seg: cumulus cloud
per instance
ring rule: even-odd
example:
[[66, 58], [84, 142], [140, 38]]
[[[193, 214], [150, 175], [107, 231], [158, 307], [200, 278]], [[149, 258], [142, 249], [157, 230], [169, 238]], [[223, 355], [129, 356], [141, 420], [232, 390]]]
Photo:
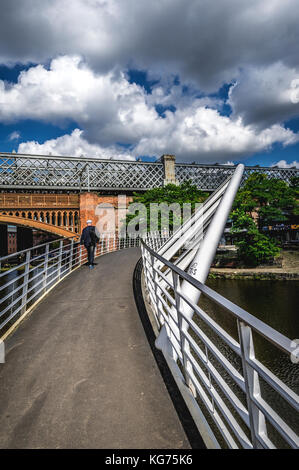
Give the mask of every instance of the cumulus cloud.
[[18, 148], [18, 153], [24, 154], [51, 155], [97, 158], [106, 159], [114, 159], [134, 160], [134, 157], [116, 146], [104, 147], [87, 142], [82, 135], [83, 131], [76, 128], [70, 135], [66, 135], [53, 139], [48, 140], [41, 144], [35, 141], [30, 141], [21, 143]]
[[297, 94], [299, 90], [299, 68], [292, 68], [285, 66], [281, 61], [266, 67], [263, 66], [256, 68], [251, 67], [243, 71], [235, 85], [230, 88], [228, 102], [232, 108], [234, 116], [242, 116], [245, 124], [252, 124], [264, 128], [275, 123], [287, 120], [299, 114], [299, 99], [297, 99]]
[[[199, 159], [207, 161], [216, 158], [220, 161], [225, 161], [269, 148], [275, 141], [287, 146], [298, 141], [298, 135], [278, 124], [273, 124], [260, 129], [253, 125], [245, 123], [241, 112], [236, 116], [230, 117], [220, 114], [221, 99], [208, 97], [198, 98], [192, 94], [184, 95], [182, 85], [173, 85], [166, 90], [159, 84], [155, 86], [151, 94], [146, 93], [144, 88], [128, 81], [125, 73], [119, 72], [95, 73], [79, 56], [62, 56], [52, 61], [48, 69], [41, 65], [32, 67], [20, 74], [18, 82], [13, 84], [0, 81], [0, 121], [10, 122], [26, 119], [42, 120], [63, 126], [67, 121], [76, 122], [81, 130], [69, 136], [45, 143], [43, 147], [31, 142], [20, 145], [22, 153], [27, 149], [46, 150], [53, 147], [63, 152], [76, 148], [79, 138], [81, 146], [97, 153], [97, 147], [102, 152], [106, 148], [115, 153], [115, 142], [131, 146], [132, 156], [145, 155], [153, 155], [158, 156], [164, 153], [173, 153], [181, 160], [190, 160]], [[162, 118], [156, 108], [158, 104], [167, 106]], [[167, 109], [172, 104], [173, 108]]]
[[292, 163], [287, 163], [286, 160], [281, 160], [276, 163], [275, 163], [271, 166], [276, 166], [282, 168], [290, 168], [294, 167], [298, 169], [299, 169], [299, 162], [295, 161], [291, 162]]
[[191, 160], [212, 161], [225, 162], [229, 158], [237, 159], [258, 151], [270, 149], [275, 142], [279, 142], [286, 146], [299, 141], [299, 136], [279, 125], [275, 125], [260, 131], [249, 125], [244, 126], [241, 118], [233, 120], [225, 116], [221, 116], [217, 110], [194, 106], [190, 109], [178, 110], [174, 119], [169, 114], [168, 127], [163, 134], [157, 135], [142, 139], [136, 147], [135, 152], [142, 154], [146, 152], [151, 153], [155, 150], [161, 154], [169, 152], [179, 156], [180, 160]]
[[94, 73], [78, 56], [64, 56], [53, 60], [48, 71], [43, 65], [32, 67], [20, 74], [17, 84], [9, 84], [0, 80], [0, 121], [5, 122], [16, 121], [20, 119], [35, 119], [62, 125], [67, 121], [75, 121], [83, 128], [90, 139], [108, 145], [116, 140], [124, 143], [133, 142], [145, 135], [156, 126], [163, 124], [153, 105], [147, 105], [145, 89], [135, 84], [129, 83], [124, 74], [110, 72], [103, 74]]

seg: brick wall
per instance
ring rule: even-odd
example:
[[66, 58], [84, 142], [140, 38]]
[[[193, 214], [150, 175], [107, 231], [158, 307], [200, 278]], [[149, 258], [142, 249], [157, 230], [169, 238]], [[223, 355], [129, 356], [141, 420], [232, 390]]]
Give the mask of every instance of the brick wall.
[[95, 193], [82, 193], [80, 196], [80, 231], [84, 228], [88, 219], [92, 220], [93, 225], [97, 225], [98, 221], [104, 230], [108, 230], [114, 219], [116, 228], [118, 230], [119, 220], [124, 218], [129, 204], [133, 200], [133, 196], [115, 196], [103, 195], [99, 196]]

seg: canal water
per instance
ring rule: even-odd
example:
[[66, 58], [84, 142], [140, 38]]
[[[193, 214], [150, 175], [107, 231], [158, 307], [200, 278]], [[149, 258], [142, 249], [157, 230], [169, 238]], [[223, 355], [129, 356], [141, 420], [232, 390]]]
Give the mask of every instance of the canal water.
[[209, 279], [207, 285], [261, 320], [291, 339], [299, 338], [299, 316], [298, 303], [299, 281], [293, 280], [289, 281], [277, 280], [249, 280]]
[[[206, 284], [216, 291], [292, 340], [299, 339], [299, 324], [298, 295], [299, 281], [249, 280], [209, 279]], [[279, 350], [257, 334], [253, 334], [255, 353], [257, 359], [274, 373], [295, 392], [299, 395], [299, 365], [292, 362], [291, 357]], [[289, 423], [294, 431], [299, 433], [298, 416], [294, 410], [269, 387], [267, 383], [260, 379], [262, 397], [266, 399], [277, 413]], [[237, 322], [223, 309], [202, 296], [198, 305], [238, 341]], [[234, 367], [241, 372], [241, 360], [224, 342], [220, 341], [214, 334], [201, 320], [197, 319], [197, 322], [204, 331], [218, 346], [221, 351]], [[215, 361], [214, 365], [230, 384], [232, 388], [241, 401], [245, 404], [245, 398], [232, 381], [224, 369], [219, 368]], [[268, 433], [279, 448], [285, 447], [270, 423], [267, 423]]]

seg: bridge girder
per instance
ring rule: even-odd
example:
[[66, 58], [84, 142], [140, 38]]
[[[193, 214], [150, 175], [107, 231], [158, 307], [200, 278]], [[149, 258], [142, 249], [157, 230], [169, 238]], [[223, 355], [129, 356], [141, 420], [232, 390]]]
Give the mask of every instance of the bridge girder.
[[67, 238], [74, 237], [76, 240], [79, 236], [79, 234], [65, 228], [56, 226], [51, 224], [17, 216], [13, 216], [0, 214], [0, 224], [7, 224], [26, 227], [47, 232], [54, 234], [58, 236]]
[[[189, 180], [200, 189], [207, 191], [213, 191], [229, 177], [235, 170], [235, 165], [219, 165], [176, 163], [174, 156], [165, 156], [157, 162], [144, 162], [132, 160], [116, 160], [50, 156], [27, 155], [0, 153], [0, 189], [62, 191], [142, 191], [156, 187], [160, 187], [169, 182], [180, 183]], [[262, 172], [270, 176], [289, 182], [291, 177], [299, 175], [299, 170], [295, 168], [245, 167], [243, 182], [251, 173]], [[165, 157], [172, 157], [171, 165], [171, 171], [169, 171], [169, 159]]]

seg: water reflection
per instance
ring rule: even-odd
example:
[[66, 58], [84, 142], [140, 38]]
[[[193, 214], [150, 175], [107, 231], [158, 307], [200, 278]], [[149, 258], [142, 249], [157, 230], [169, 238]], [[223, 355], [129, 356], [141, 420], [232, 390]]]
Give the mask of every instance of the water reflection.
[[[261, 320], [291, 339], [299, 338], [299, 330], [297, 296], [299, 281], [254, 281], [213, 279], [208, 281], [207, 285]], [[265, 365], [286, 384], [298, 394], [299, 390], [299, 364], [293, 364], [289, 356], [255, 333], [254, 340], [256, 358]], [[262, 396], [271, 403], [272, 408], [283, 417], [291, 426], [294, 431], [299, 432], [298, 417], [292, 408], [271, 389], [264, 381], [260, 380]], [[227, 311], [202, 296], [198, 305], [224, 329], [238, 341], [237, 323]], [[237, 370], [241, 372], [241, 362], [239, 357], [204, 324], [198, 317], [197, 322], [209, 338], [215, 343], [223, 354]], [[214, 365], [229, 384], [240, 400], [244, 403], [244, 396], [230, 378], [228, 374], [216, 361], [211, 358]], [[283, 446], [275, 431], [267, 424], [272, 438], [279, 447]]]

